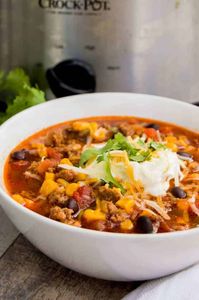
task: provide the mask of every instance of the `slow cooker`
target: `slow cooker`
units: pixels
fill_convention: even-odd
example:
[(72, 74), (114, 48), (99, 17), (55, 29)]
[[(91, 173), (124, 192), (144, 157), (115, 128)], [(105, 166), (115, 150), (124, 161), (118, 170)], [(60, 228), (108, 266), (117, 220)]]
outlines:
[[(105, 91), (146, 93), (177, 98), (184, 101), (191, 102), (199, 102), (199, 37), (198, 24), (199, 0), (193, 0), (47, 0), (0, 0), (0, 69), (8, 70), (15, 66), (22, 66), (40, 78), (41, 72), (47, 77), (51, 90), (57, 97), (67, 95), (95, 91), (100, 92)], [(49, 97), (53, 97), (52, 93), (48, 93)]]

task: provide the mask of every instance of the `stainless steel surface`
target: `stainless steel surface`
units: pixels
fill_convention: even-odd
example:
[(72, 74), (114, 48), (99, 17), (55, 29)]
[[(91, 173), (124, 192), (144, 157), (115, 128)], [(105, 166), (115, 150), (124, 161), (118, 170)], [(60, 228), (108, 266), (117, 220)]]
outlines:
[(97, 91), (118, 91), (148, 93), (176, 98), (190, 102), (199, 101), (199, 0), (85, 0), (0, 0), (0, 68), (6, 69), (20, 65), (32, 69), (36, 63), (42, 63), (45, 69), (65, 59), (75, 58), (84, 60), (93, 65), (97, 75)]

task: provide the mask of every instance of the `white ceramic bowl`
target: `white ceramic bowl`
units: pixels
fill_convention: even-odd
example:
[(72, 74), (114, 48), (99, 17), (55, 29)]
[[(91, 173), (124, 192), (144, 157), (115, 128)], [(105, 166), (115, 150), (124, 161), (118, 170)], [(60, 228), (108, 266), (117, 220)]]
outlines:
[(174, 123), (194, 129), (199, 129), (199, 108), (185, 103), (165, 98), (146, 95), (104, 93), (69, 97), (45, 103), (27, 110), (13, 117), (0, 127), (0, 166), (1, 170), (0, 203), (10, 219), (16, 226), (35, 246), (52, 259), (69, 268), (87, 275), (103, 279), (124, 281), (152, 279), (178, 271), (199, 261), (199, 228), (181, 232), (145, 235), (123, 234), (100, 232), (85, 229), (77, 228), (57, 222), (41, 216), (21, 206), (9, 197), (4, 188), (2, 173), (6, 157), (15, 146), (30, 135), (41, 129), (57, 123), (72, 119), (93, 116), (116, 115), (137, 116), (157, 119)]

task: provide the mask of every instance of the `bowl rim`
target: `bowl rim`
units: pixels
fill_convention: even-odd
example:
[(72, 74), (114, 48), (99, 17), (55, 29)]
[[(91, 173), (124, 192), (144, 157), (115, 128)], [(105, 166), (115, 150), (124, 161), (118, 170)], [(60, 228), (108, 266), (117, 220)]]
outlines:
[[(163, 233), (141, 234), (118, 233), (112, 232), (100, 231), (78, 227), (62, 223), (41, 215), (19, 204), (15, 201), (13, 199), (4, 188), (0, 185), (0, 196), (10, 203), (15, 209), (20, 211), (23, 214), (25, 214), (36, 221), (42, 222), (51, 227), (54, 227), (64, 231), (74, 233), (96, 237), (118, 239), (116, 238), (120, 238), (130, 240), (134, 239), (138, 240), (142, 240), (144, 239), (148, 240), (165, 239), (179, 237), (185, 237), (191, 234), (199, 234), (199, 227), (192, 228), (187, 230), (170, 232)], [(199, 107), (196, 106), (194, 107), (193, 104), (170, 98), (154, 95), (149, 94), (131, 93), (104, 92), (100, 93), (88, 94), (70, 96), (54, 99), (51, 103), (51, 100), (29, 108), (23, 111), (18, 113), (9, 119), (0, 126), (0, 135), (2, 130), (6, 130), (6, 126), (18, 119), (22, 117), (24, 113), (30, 112), (36, 110), (41, 107), (54, 103), (67, 98), (67, 101), (73, 100), (73, 98), (86, 98), (89, 96), (101, 95), (102, 97), (106, 96), (115, 95), (130, 95), (148, 97), (152, 97), (157, 100), (159, 99), (166, 100), (169, 102), (177, 103), (182, 106), (187, 107), (193, 106), (199, 113)], [(1, 206), (4, 210), (2, 202), (0, 203)], [(83, 101), (84, 99), (80, 100)], [(5, 160), (4, 165), (5, 167)]]

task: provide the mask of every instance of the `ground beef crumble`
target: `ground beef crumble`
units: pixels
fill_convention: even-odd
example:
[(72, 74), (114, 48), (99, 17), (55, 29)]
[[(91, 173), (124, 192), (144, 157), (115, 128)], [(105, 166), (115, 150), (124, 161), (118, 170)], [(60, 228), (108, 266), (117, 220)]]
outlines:
[(67, 202), (69, 198), (66, 194), (65, 191), (61, 190), (60, 191), (56, 191), (49, 194), (48, 199), (49, 204), (53, 206), (58, 206), (63, 208), (66, 207), (67, 203)]
[(107, 185), (103, 186), (101, 186), (96, 189), (96, 193), (98, 198), (101, 200), (112, 201), (114, 203), (118, 201), (121, 197), (121, 194), (120, 189), (113, 187), (114, 188), (109, 188), (109, 186)]
[(66, 180), (68, 182), (74, 182), (76, 175), (72, 170), (60, 170), (55, 176), (56, 179), (60, 178)]

